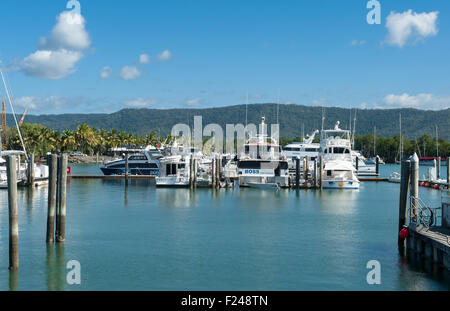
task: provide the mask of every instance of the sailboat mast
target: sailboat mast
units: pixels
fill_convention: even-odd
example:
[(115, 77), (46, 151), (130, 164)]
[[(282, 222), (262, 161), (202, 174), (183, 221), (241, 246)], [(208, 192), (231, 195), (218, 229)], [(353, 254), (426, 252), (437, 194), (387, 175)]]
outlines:
[(438, 134), (438, 127), (436, 124), (436, 157), (438, 160), (439, 156), (439, 149)]
[(23, 149), (24, 153), (25, 151), (25, 156), (28, 157), (25, 146), (23, 140), (18, 123), (14, 109), (12, 103), (11, 97), (7, 86), (5, 80), (2, 69), (1, 71), (0, 69), (0, 73), (8, 100), (11, 108), (16, 126), (18, 133)]
[(399, 121), (400, 135), (399, 133), (400, 137), (399, 135), (400, 143), (400, 162), (403, 158), (403, 154), (402, 137), (402, 131), (401, 116), (401, 112), (400, 114)]
[(376, 157), (376, 125), (374, 128), (374, 157)]
[(353, 128), (352, 139), (352, 147), (353, 151), (355, 149), (354, 144), (355, 146), (355, 139), (356, 125), (356, 121), (357, 109), (355, 109), (354, 120)]

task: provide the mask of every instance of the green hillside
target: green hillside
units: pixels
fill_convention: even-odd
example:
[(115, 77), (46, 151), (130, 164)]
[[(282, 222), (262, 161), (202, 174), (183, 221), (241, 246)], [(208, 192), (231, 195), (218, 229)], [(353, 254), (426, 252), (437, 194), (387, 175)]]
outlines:
[[(25, 122), (41, 124), (47, 127), (61, 131), (67, 129), (74, 130), (80, 124), (85, 123), (91, 126), (109, 130), (114, 128), (138, 134), (142, 134), (160, 130), (162, 135), (169, 134), (173, 125), (178, 123), (193, 124), (193, 116), (203, 116), (203, 124), (216, 123), (223, 126), (227, 124), (245, 123), (246, 105), (224, 107), (200, 109), (127, 109), (109, 114), (72, 114), (50, 115), (27, 115)], [(364, 135), (372, 133), (375, 125), (377, 129), (377, 135), (389, 138), (399, 134), (399, 115), (402, 114), (403, 134), (410, 138), (418, 137), (425, 134), (435, 137), (435, 126), (439, 126), (439, 136), (450, 141), (450, 109), (435, 111), (411, 109), (391, 109), (387, 110), (379, 109), (370, 110), (366, 109), (357, 109), (356, 131), (358, 135)], [(320, 129), (321, 125), (322, 107), (295, 105), (279, 105), (279, 119), (281, 127), (280, 136), (289, 137), (295, 137), (301, 134), (302, 124), (304, 124), (306, 134), (315, 129)], [(253, 104), (248, 106), (248, 122), (258, 124), (262, 115), (266, 117), (267, 123), (276, 123), (277, 104)], [(342, 128), (347, 128), (350, 121), (350, 109), (338, 108), (325, 108), (325, 128), (331, 128), (339, 119)], [(8, 115), (8, 125), (14, 125), (12, 116)]]

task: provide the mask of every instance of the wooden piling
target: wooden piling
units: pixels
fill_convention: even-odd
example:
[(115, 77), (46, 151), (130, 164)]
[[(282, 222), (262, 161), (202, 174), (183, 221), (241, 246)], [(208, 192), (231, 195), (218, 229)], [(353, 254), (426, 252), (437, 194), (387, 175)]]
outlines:
[(380, 158), (377, 154), (375, 161), (376, 159), (376, 176), (379, 176), (379, 166)]
[(55, 204), (56, 200), (57, 180), (57, 165), (58, 159), (57, 155), (51, 155), (49, 162), (49, 174), (48, 197), (48, 207), (47, 226), (46, 243), (53, 243), (54, 239), (55, 221)]
[(300, 160), (298, 157), (294, 160), (296, 160), (295, 179), (295, 185), (296, 189), (299, 189), (300, 185)]
[(356, 167), (356, 172), (358, 175), (359, 165), (359, 157), (356, 157), (356, 164), (355, 169)]
[(211, 174), (212, 182), (212, 188), (215, 189), (216, 187), (216, 162), (215, 158), (212, 159), (211, 168), (211, 172), (212, 176)]
[[(401, 180), (400, 187), (399, 210), (399, 215), (398, 234), (402, 230), (407, 223), (407, 214), (408, 194), (411, 166), (411, 160), (402, 160), (401, 165)], [(398, 245), (400, 250), (403, 250), (404, 246), (404, 240), (398, 237)]]
[(58, 178), (58, 183), (59, 199), (60, 197), (59, 204), (59, 231), (57, 232), (56, 241), (62, 244), (65, 240), (65, 236), (66, 214), (66, 201), (67, 179), (67, 174), (68, 158), (66, 153), (60, 157), (60, 170)]
[(8, 193), (9, 219), (9, 270), (16, 270), (19, 268), (18, 237), (18, 213), (17, 190), (17, 178), (16, 163), (17, 159), (16, 156), (7, 156), (7, 171)]
[(418, 157), (416, 153), (410, 157), (411, 164), (410, 183), (411, 188), (410, 189), (410, 208), (412, 216), (412, 221), (415, 222), (417, 221), (417, 214), (418, 204), (419, 194), (418, 196), (419, 190), (419, 161)]
[(192, 190), (193, 187), (193, 180), (194, 182), (193, 175), (193, 156), (191, 153), (189, 160), (189, 185)]
[(317, 159), (315, 159), (314, 162), (314, 169), (313, 184), (314, 188), (317, 188), (317, 170), (318, 172), (317, 167)]
[(447, 156), (447, 181), (448, 187), (450, 190), (450, 156)]
[(198, 164), (198, 160), (196, 159), (194, 159), (193, 167), (194, 171), (193, 174), (194, 172), (193, 176), (194, 188), (197, 188), (197, 180)]
[(305, 172), (304, 177), (306, 183), (307, 179), (308, 181), (309, 169), (308, 157), (305, 157), (304, 160), (304, 174)]
[(129, 168), (129, 155), (127, 154), (124, 156), (126, 157), (125, 160), (125, 180), (127, 180), (128, 182)]
[(216, 188), (219, 189), (220, 187), (220, 182), (221, 166), (221, 160), (219, 155), (216, 160)]
[(27, 178), (27, 182), (28, 186), (33, 187), (34, 187), (34, 178), (35, 180), (34, 173), (34, 161), (35, 159), (34, 154), (30, 154), (29, 160), (28, 163)]
[(441, 165), (441, 160), (440, 156), (438, 156), (437, 163), (437, 177), (438, 181), (440, 179)]
[(320, 183), (320, 188), (322, 191), (323, 187), (323, 175), (324, 163), (323, 156), (320, 156), (319, 163), (319, 167)]
[(60, 230), (60, 211), (61, 191), (59, 190), (60, 186), (59, 179), (60, 181), (61, 175), (61, 163), (60, 156), (58, 156), (57, 159), (57, 168), (56, 189), (56, 196), (55, 217), (55, 228), (54, 239), (56, 240)]

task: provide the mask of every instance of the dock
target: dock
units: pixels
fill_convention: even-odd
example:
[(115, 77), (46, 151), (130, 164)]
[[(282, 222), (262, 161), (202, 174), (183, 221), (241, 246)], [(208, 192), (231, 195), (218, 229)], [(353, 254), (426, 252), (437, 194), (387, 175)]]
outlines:
[(414, 254), (422, 260), (432, 261), (435, 264), (445, 269), (450, 270), (450, 192), (443, 191), (441, 198), (441, 206), (431, 206), (419, 197), (419, 180), (418, 176), (419, 166), (419, 161), (416, 153), (407, 160), (403, 160), (401, 164), (402, 173), (401, 177), (399, 207), (399, 226), (398, 243), (400, 254), (404, 253), (406, 240), (406, 250), (408, 254)]

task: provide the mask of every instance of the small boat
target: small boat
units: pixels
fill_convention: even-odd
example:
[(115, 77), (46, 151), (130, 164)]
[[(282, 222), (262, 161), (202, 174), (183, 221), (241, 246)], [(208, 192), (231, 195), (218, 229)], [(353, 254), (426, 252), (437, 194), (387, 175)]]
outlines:
[(190, 183), (190, 171), (189, 173), (190, 158), (187, 156), (179, 155), (170, 156), (164, 157), (159, 160), (160, 164), (160, 174), (156, 178), (156, 187), (189, 187)]
[(400, 173), (396, 172), (394, 172), (388, 177), (388, 181), (392, 183), (400, 183), (401, 181), (401, 177)]
[[(8, 189), (7, 172), (6, 161), (3, 157), (9, 156), (10, 155), (14, 155), (18, 156), (16, 167), (18, 167), (17, 182), (18, 185), (27, 179), (26, 170), (27, 172), (27, 164), (25, 163), (21, 163), (19, 159), (20, 155), (25, 155), (25, 152), (21, 151), (15, 151), (9, 150), (7, 151), (0, 151), (0, 189)], [(48, 177), (48, 172), (47, 175)]]

